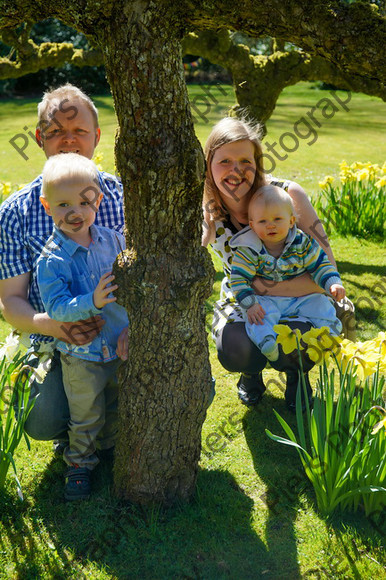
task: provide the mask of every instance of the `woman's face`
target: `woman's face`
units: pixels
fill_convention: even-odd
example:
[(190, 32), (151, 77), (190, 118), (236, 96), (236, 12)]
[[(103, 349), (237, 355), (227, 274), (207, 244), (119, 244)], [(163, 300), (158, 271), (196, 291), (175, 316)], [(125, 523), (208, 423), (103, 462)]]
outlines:
[(250, 140), (241, 140), (226, 144), (218, 148), (214, 153), (211, 165), (212, 176), (216, 185), (225, 204), (231, 199), (235, 201), (239, 201), (248, 194), (254, 182), (256, 171), (256, 164), (254, 154), (254, 146)]

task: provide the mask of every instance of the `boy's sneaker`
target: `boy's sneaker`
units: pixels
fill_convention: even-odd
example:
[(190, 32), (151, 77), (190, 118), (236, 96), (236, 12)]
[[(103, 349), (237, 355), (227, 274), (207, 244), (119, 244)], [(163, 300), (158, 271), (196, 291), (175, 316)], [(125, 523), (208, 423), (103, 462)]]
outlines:
[(244, 405), (249, 406), (254, 406), (259, 404), (266, 389), (262, 377), (262, 373), (252, 375), (248, 375), (243, 372), (237, 384), (238, 390), (238, 395), (240, 400)]
[(259, 346), (261, 352), (268, 360), (273, 361), (278, 360), (279, 356), (279, 351), (278, 346), (274, 337), (272, 336), (267, 336), (264, 340)]
[[(306, 401), (305, 397), (303, 384), (302, 379), (299, 384), (299, 377), (300, 373), (297, 371), (291, 371), (287, 373), (285, 397), (286, 404), (289, 411), (296, 414), (296, 394), (299, 387), (301, 390), (301, 396), (302, 412), (304, 413), (306, 409)], [(305, 378), (307, 398), (308, 398), (309, 407), (312, 408), (313, 403), (312, 392), (312, 388), (309, 380), (308, 373), (305, 373), (304, 378)]]
[(64, 496), (67, 501), (71, 501), (83, 499), (89, 499), (91, 492), (90, 474), (91, 470), (85, 467), (81, 467), (75, 464), (68, 468), (65, 477), (65, 491)]

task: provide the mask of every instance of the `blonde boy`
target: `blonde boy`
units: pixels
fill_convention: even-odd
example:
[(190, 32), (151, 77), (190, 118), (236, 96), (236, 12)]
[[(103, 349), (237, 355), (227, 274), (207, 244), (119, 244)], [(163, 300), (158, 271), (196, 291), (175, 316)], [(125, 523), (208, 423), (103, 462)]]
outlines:
[(112, 285), (114, 278), (111, 272), (116, 256), (124, 247), (124, 238), (118, 232), (93, 224), (103, 196), (99, 187), (98, 172), (94, 163), (84, 156), (72, 153), (50, 156), (44, 167), (41, 202), (46, 212), (54, 221), (54, 230), (38, 260), (37, 267), (37, 281), (44, 306), (51, 319), (64, 322), (76, 322), (98, 315), (102, 317), (105, 323), (99, 335), (87, 344), (78, 345), (59, 340), (55, 347), (60, 351), (64, 386), (70, 409), (69, 442), (62, 455), (69, 466), (66, 476), (65, 499), (70, 500), (87, 498), (90, 494), (90, 471), (100, 462), (95, 452), (97, 446), (101, 449), (108, 449), (114, 446), (117, 431), (117, 400), (118, 390), (116, 378), (118, 359), (116, 352), (118, 336), (128, 323), (126, 311), (115, 303), (116, 299), (112, 294), (118, 285)]

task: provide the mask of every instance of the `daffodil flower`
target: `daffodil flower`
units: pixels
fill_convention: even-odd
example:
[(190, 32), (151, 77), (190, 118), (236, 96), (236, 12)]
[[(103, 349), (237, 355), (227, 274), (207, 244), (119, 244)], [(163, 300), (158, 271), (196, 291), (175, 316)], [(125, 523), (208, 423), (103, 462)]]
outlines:
[(386, 431), (386, 411), (383, 407), (377, 406), (376, 406), (371, 409), (376, 409), (380, 411), (384, 414), (384, 418), (376, 424), (375, 425), (371, 433), (374, 434), (381, 430), (382, 427), (384, 427)]
[(369, 170), (366, 168), (361, 170), (356, 173), (356, 177), (357, 181), (364, 181), (364, 180), (369, 178)]
[(380, 188), (386, 186), (386, 176), (382, 176), (379, 180), (375, 182), (375, 187)]
[(278, 335), (276, 340), (279, 345), (281, 343), (284, 354), (288, 354), (297, 349), (299, 344), (300, 350), (304, 348), (300, 343), (302, 336), (299, 329), (291, 329), (288, 325), (278, 324), (273, 327), (275, 331)]
[(307, 354), (311, 360), (317, 364), (322, 364), (323, 360), (328, 363), (332, 355), (337, 356), (340, 350), (340, 344), (342, 339), (336, 336), (330, 334), (329, 328), (325, 326), (321, 328), (313, 328), (302, 335), (302, 341), (308, 345)]
[(19, 341), (17, 334), (11, 332), (6, 338), (3, 344), (0, 348), (0, 361), (5, 357), (7, 361), (11, 362), (18, 351), (20, 346)]
[(375, 434), (383, 427), (384, 427), (386, 431), (386, 415), (385, 418), (378, 422), (374, 427), (371, 433), (374, 434)]

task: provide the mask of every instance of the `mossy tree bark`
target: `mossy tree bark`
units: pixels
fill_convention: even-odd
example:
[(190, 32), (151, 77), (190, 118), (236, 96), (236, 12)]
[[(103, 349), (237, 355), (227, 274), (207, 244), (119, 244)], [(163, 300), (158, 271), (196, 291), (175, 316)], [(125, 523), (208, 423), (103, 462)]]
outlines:
[(229, 30), (225, 29), (218, 31), (206, 30), (186, 35), (183, 41), (183, 48), (185, 52), (202, 56), (213, 62), (229, 70), (232, 76), (235, 93), (238, 104), (232, 109), (236, 112), (241, 111), (247, 111), (249, 115), (260, 122), (264, 126), (274, 111), (277, 100), (285, 87), (295, 84), (302, 80), (319, 80), (334, 84), (344, 89), (377, 96), (385, 99), (386, 93), (384, 86), (378, 82), (371, 79), (348, 74), (323, 57), (308, 54), (301, 51), (284, 52), (284, 43), (273, 42), (274, 52), (269, 55), (254, 55), (247, 46), (234, 41)]
[(124, 184), (128, 250), (115, 271), (120, 288), (119, 298), (129, 313), (129, 343), (130, 359), (121, 374), (120, 433), (115, 466), (115, 488), (119, 496), (142, 502), (158, 500), (168, 504), (177, 498), (187, 499), (194, 490), (200, 447), (200, 434), (208, 403), (211, 376), (208, 360), (203, 302), (210, 295), (212, 266), (207, 251), (200, 247), (202, 183), (204, 166), (201, 148), (194, 132), (182, 66), (181, 49), (182, 29), (175, 20), (174, 9), (159, 12), (152, 3), (143, 8), (137, 3), (137, 11), (128, 14), (118, 9), (102, 33), (101, 47), (108, 46), (105, 55), (106, 70), (113, 94), (120, 130), (116, 146), (117, 165)]

